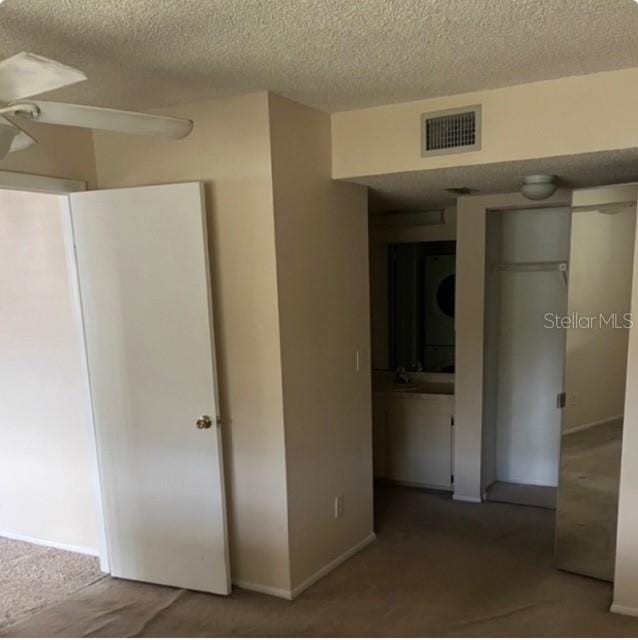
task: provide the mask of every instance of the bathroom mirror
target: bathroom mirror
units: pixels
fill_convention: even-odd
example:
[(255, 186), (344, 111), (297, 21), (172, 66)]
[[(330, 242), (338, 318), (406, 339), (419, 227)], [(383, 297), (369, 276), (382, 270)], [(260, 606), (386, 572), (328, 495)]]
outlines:
[(455, 304), (455, 258), (456, 243), (451, 241), (434, 242), (396, 243), (388, 245), (387, 281), (388, 285), (388, 318), (389, 366), (390, 370), (421, 371), (444, 373), (454, 373), (454, 359), (455, 339), (454, 326)]
[(568, 296), (568, 314), (562, 321), (566, 330), (565, 392), (559, 399), (564, 408), (563, 417), (556, 536), (556, 563), (558, 568), (606, 580), (613, 580), (627, 353), (636, 215), (636, 204), (624, 198), (621, 186), (621, 192), (603, 189), (611, 199), (606, 202), (593, 190), (575, 191), (572, 212)]

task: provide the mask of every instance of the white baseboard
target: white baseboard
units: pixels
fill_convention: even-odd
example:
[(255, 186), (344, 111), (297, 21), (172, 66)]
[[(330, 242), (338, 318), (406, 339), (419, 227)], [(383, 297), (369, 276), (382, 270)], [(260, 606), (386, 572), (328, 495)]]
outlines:
[(376, 538), (376, 534), (372, 531), (368, 536), (330, 562), (292, 589), (292, 600), (312, 585), (332, 571), (351, 557), (372, 543)]
[(453, 484), (442, 485), (422, 483), (408, 482), (393, 480), (383, 479), (387, 484), (412, 488), (423, 489), (429, 489), (437, 491), (442, 491), (453, 492)]
[(257, 592), (263, 594), (290, 600), (293, 598), (291, 590), (282, 589), (265, 585), (239, 580), (233, 580), (233, 585), (239, 588)]
[(453, 495), (453, 500), (457, 501), (473, 503), (481, 503), (482, 501), (480, 496), (473, 496), (461, 494), (455, 492)]
[(570, 428), (563, 431), (563, 435), (567, 435), (585, 430), (599, 426), (607, 423), (613, 421), (618, 420), (624, 417), (621, 413), (621, 415), (613, 416), (601, 419), (596, 421), (575, 426)]
[(374, 531), (361, 541), (327, 564), (315, 573), (291, 590), (288, 590), (240, 580), (233, 580), (233, 585), (243, 589), (249, 590), (289, 600), (293, 600), (313, 584), (329, 573), (348, 559), (373, 542), (376, 538)]
[(638, 617), (638, 608), (634, 607), (630, 607), (622, 605), (618, 605), (614, 603), (610, 608), (610, 612), (617, 614)]
[(93, 556), (98, 557), (100, 556), (99, 550), (83, 546), (55, 542), (6, 531), (0, 531), (0, 537), (16, 540), (42, 546)]
[(557, 488), (557, 480), (547, 480), (549, 481), (535, 479), (531, 480), (528, 478), (523, 478), (511, 477), (507, 479), (500, 479), (495, 482), (510, 484), (514, 484), (530, 486), (535, 487), (540, 487)]

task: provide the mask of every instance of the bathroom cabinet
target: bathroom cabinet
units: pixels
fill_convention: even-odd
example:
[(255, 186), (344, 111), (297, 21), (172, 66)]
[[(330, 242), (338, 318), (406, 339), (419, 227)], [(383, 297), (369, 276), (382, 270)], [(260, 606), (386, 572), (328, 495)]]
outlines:
[(373, 408), (373, 431), (374, 471), (375, 477), (406, 485), (447, 490), (452, 489), (453, 461), (453, 421), (454, 395), (399, 392), (374, 393)]

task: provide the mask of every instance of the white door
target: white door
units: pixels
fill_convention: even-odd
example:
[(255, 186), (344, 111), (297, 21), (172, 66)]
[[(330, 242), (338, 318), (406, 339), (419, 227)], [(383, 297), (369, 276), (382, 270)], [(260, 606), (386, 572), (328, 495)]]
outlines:
[[(70, 196), (102, 486), (108, 547), (112, 576), (223, 594), (230, 592), (221, 438), (217, 422), (218, 413), (207, 244), (203, 198), (200, 182), (78, 193)], [(211, 416), (211, 428), (198, 428), (195, 423), (200, 416)]]
[(451, 463), (452, 440), (451, 419), (452, 411), (447, 400), (441, 401), (434, 398), (415, 398), (413, 399), (398, 399), (389, 405), (387, 433), (388, 449), (387, 462), (388, 468), (387, 477), (398, 482), (442, 489), (450, 489), (452, 468)]

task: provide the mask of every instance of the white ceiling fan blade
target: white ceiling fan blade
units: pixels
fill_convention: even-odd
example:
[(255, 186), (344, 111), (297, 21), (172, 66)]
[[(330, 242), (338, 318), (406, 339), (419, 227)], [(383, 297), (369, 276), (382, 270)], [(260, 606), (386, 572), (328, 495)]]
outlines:
[[(192, 121), (186, 119), (162, 116), (104, 108), (53, 102), (39, 101), (29, 101), (29, 103), (35, 105), (39, 111), (32, 119), (45, 123), (80, 127), (135, 134), (163, 136), (173, 138), (182, 138), (189, 134), (193, 125)], [(18, 110), (14, 114), (19, 117), (30, 117)]]
[(0, 116), (0, 124), (11, 126), (14, 130), (14, 136), (8, 152), (19, 151), (27, 148), (38, 142), (29, 134), (13, 122), (7, 118)]
[(16, 132), (10, 147), (9, 152), (19, 151), (27, 148), (37, 143), (37, 140), (34, 138), (23, 129), (7, 118), (0, 116), (0, 124), (5, 124), (11, 126)]
[(0, 102), (11, 102), (80, 82), (88, 78), (80, 71), (57, 62), (31, 53), (22, 52), (0, 62)]
[(0, 159), (10, 152), (13, 142), (19, 132), (20, 131), (4, 118), (0, 118)]
[(12, 152), (23, 150), (37, 143), (35, 139), (24, 131), (20, 131), (14, 138), (9, 151)]

